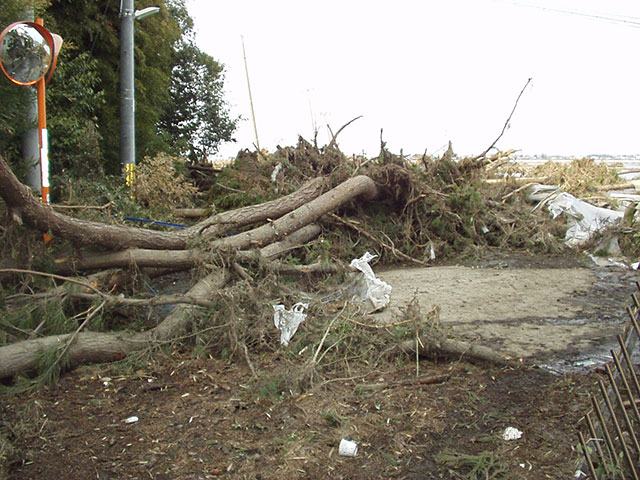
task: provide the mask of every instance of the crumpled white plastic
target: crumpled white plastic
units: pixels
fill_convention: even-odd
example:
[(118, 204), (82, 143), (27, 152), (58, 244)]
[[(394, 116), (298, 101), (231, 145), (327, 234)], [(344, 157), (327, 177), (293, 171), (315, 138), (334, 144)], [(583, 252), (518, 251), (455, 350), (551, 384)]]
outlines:
[(568, 228), (565, 237), (565, 244), (572, 246), (577, 246), (586, 242), (596, 232), (608, 225), (618, 221), (624, 216), (623, 212), (594, 206), (575, 197), (565, 192), (557, 193), (559, 188), (546, 185), (533, 185), (528, 196), (533, 200), (543, 199), (540, 204), (546, 203), (548, 208), (554, 219), (561, 214), (566, 214)]
[(369, 261), (377, 257), (377, 255), (372, 255), (367, 251), (361, 258), (352, 260), (350, 266), (362, 272), (366, 283), (366, 290), (364, 293), (364, 297), (372, 302), (375, 311), (382, 309), (390, 302), (390, 294), (392, 290), (392, 286), (377, 278), (374, 273), (369, 264)]
[(280, 339), (283, 346), (288, 346), (290, 340), (296, 332), (299, 326), (306, 318), (308, 315), (302, 312), (310, 306), (306, 303), (298, 302), (292, 306), (290, 310), (286, 310), (284, 305), (281, 304), (273, 306), (274, 310), (274, 321), (275, 327), (281, 331), (281, 335)]
[(281, 163), (278, 163), (272, 172), (271, 176), (271, 180), (274, 184), (276, 182), (277, 176), (280, 172), (282, 170), (283, 166)]
[(503, 435), (503, 439), (506, 441), (514, 440), (519, 439), (522, 437), (523, 432), (513, 427), (508, 427), (504, 430)]

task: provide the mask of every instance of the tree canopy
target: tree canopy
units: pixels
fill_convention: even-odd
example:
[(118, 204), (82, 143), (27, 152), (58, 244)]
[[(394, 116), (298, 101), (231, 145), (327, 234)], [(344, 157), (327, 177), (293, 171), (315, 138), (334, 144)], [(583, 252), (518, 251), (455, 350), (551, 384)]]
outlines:
[[(45, 27), (63, 37), (64, 43), (53, 80), (47, 88), (47, 101), (52, 173), (57, 174), (64, 171), (84, 175), (90, 173), (116, 173), (120, 170), (119, 147), (120, 101), (119, 72), (120, 26), (119, 3), (108, 0), (93, 2), (81, 0), (8, 0), (0, 13), (0, 29), (14, 21), (24, 20), (27, 7), (34, 6), (36, 16), (43, 16)], [(160, 7), (160, 13), (135, 23), (135, 73), (137, 162), (161, 152), (188, 156), (193, 160), (201, 160), (218, 149), (221, 142), (231, 141), (236, 122), (230, 116), (224, 97), (224, 66), (196, 46), (192, 20), (187, 11), (184, 0), (136, 0), (136, 8), (141, 9), (151, 5)], [(28, 126), (27, 115), (29, 88), (15, 86), (3, 77), (0, 81), (0, 90), (5, 108), (0, 114), (0, 150), (15, 166), (19, 164), (20, 136)]]

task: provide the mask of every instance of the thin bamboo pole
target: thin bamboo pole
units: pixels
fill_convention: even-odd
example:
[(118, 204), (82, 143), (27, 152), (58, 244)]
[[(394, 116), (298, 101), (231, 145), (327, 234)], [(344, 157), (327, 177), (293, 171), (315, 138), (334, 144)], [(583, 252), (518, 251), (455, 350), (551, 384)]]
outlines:
[(241, 36), (244, 62), (246, 76), (249, 98), (252, 119), (252, 123), (254, 132), (255, 144), (258, 154), (261, 154), (261, 151), (259, 142), (255, 115), (249, 76), (244, 40), (243, 36)]

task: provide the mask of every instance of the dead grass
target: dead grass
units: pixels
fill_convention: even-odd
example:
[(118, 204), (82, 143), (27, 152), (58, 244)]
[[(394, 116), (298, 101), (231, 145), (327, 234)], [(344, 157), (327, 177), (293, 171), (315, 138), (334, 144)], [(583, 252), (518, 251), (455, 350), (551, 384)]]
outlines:
[(160, 153), (154, 158), (146, 157), (142, 163), (136, 168), (136, 176), (134, 182), (133, 194), (137, 201), (148, 207), (160, 206), (169, 207), (184, 206), (192, 204), (198, 189), (188, 182), (184, 174), (186, 159), (171, 156), (167, 154)]
[(589, 158), (573, 159), (570, 163), (561, 163), (550, 161), (533, 169), (531, 173), (537, 177), (548, 177), (547, 183), (560, 186), (563, 191), (570, 193), (577, 197), (582, 197), (598, 192), (597, 186), (621, 183), (620, 179), (615, 168), (607, 164), (599, 162)]

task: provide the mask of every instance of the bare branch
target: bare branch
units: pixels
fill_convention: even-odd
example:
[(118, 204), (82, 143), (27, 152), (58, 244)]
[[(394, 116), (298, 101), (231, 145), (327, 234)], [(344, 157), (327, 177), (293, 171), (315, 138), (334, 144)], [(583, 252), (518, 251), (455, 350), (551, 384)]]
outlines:
[(517, 107), (519, 101), (525, 90), (532, 80), (531, 76), (527, 81), (522, 89), (519, 94), (512, 109), (512, 110), (504, 124), (501, 132), (498, 136), (488, 148), (482, 153), (474, 158), (474, 160), (478, 160), (478, 159), (486, 157), (487, 153), (493, 148), (502, 137), (508, 127), (512, 117)]
[(332, 138), (330, 142), (327, 146), (327, 150), (335, 146), (337, 137), (346, 127), (355, 121), (363, 117), (361, 116), (363, 115), (359, 115), (348, 122), (341, 127), (336, 133), (332, 135)]

